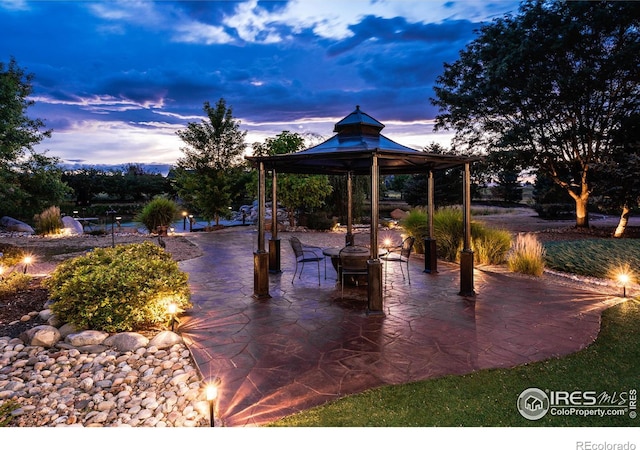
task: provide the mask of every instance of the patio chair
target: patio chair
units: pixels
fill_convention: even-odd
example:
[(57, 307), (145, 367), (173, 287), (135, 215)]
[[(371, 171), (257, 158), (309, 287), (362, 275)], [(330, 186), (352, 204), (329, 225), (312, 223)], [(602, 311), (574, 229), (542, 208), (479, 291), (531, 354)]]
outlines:
[(349, 246), (342, 248), (339, 254), (339, 271), (341, 279), (341, 298), (344, 298), (344, 292), (345, 276), (354, 276), (356, 287), (358, 284), (358, 276), (368, 275), (368, 270), (367, 259), (357, 256), (349, 255)]
[[(292, 284), (293, 284), (295, 277), (298, 272), (298, 265), (301, 264), (300, 272), (298, 277), (301, 278), (305, 263), (315, 262), (317, 264), (318, 272), (318, 283), (320, 286), (320, 261), (325, 260), (325, 256), (323, 255), (320, 247), (305, 245), (296, 237), (291, 237), (290, 241), (295, 257), (296, 264), (293, 278), (292, 279)], [(325, 279), (326, 277), (326, 260), (325, 262)]]
[(410, 257), (415, 240), (415, 237), (410, 236), (405, 238), (400, 246), (390, 248), (388, 253), (380, 257), (385, 263), (385, 284), (386, 286), (388, 264), (391, 262), (396, 262), (400, 264), (401, 271), (404, 281), (405, 277), (402, 265), (406, 264), (408, 282), (410, 285), (410, 276), (409, 265)]

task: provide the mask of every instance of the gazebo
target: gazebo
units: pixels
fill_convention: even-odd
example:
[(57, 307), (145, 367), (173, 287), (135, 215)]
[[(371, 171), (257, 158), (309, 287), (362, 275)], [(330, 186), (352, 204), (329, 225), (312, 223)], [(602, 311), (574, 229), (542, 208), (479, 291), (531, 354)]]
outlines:
[(322, 143), (299, 152), (269, 156), (254, 156), (245, 158), (256, 165), (259, 175), (258, 191), (259, 203), (258, 228), (258, 247), (254, 253), (254, 298), (270, 298), (268, 272), (280, 272), (280, 244), (277, 234), (277, 226), (272, 225), (268, 252), (265, 246), (265, 209), (266, 205), (265, 184), (266, 172), (270, 171), (272, 176), (272, 192), (273, 218), (276, 218), (277, 190), (277, 173), (345, 175), (348, 195), (348, 212), (346, 244), (353, 244), (351, 183), (354, 175), (371, 175), (371, 208), (370, 257), (368, 261), (368, 312), (379, 314), (383, 313), (382, 265), (378, 253), (379, 175), (428, 173), (428, 198), (429, 236), (425, 240), (425, 272), (436, 272), (436, 262), (435, 241), (433, 233), (434, 190), (433, 171), (464, 166), (463, 183), (463, 206), (464, 240), (460, 268), (460, 295), (470, 297), (475, 296), (473, 278), (473, 252), (470, 246), (470, 165), (476, 158), (430, 153), (413, 149), (397, 143), (381, 134), (384, 125), (357, 107), (354, 111), (334, 125), (335, 135)]

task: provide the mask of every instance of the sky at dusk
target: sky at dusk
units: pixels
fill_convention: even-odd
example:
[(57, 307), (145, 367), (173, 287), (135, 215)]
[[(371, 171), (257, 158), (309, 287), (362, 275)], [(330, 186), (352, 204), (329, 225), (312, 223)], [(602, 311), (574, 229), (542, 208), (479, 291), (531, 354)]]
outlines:
[(32, 99), (37, 103), (27, 111), (29, 116), (43, 119), (54, 135), (35, 148), (66, 163), (101, 164), (153, 163), (172, 164), (183, 155), (176, 131), (202, 119), (204, 101), (214, 104), (223, 97), (247, 134), (247, 146), (286, 131), (316, 133), (327, 139), (333, 135), (333, 125), (360, 105), (361, 109), (386, 125), (383, 134), (401, 144), (420, 149), (432, 142), (449, 143), (449, 135), (432, 133), (433, 120), (437, 112), (428, 99), (434, 95), (433, 86), (445, 63), (454, 61), (482, 23), (518, 10), (518, 2), (470, 0), (452, 1), (418, 0), (162, 1), (55, 1), (0, 0), (0, 61), (7, 63), (13, 56), (21, 68), (34, 75)]

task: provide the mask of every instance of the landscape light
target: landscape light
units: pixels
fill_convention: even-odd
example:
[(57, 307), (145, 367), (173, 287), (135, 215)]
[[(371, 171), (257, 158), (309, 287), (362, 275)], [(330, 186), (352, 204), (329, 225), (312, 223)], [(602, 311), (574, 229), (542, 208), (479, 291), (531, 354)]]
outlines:
[(188, 215), (187, 211), (183, 211), (182, 213), (183, 219), (183, 231), (186, 231), (186, 223), (187, 215)]
[(617, 277), (619, 282), (623, 285), (623, 297), (626, 297), (626, 286), (629, 282), (630, 280), (630, 276), (626, 273), (619, 273)]
[(206, 398), (209, 404), (209, 411), (210, 427), (215, 427), (215, 422), (214, 405), (217, 399), (218, 395), (218, 387), (220, 386), (221, 382), (220, 378), (216, 377), (208, 383), (206, 384), (205, 388)]
[(170, 315), (170, 322), (171, 330), (173, 333), (174, 329), (174, 325), (176, 321), (175, 314), (176, 316), (177, 310), (177, 305), (172, 302), (167, 306), (167, 310)]
[(33, 257), (30, 255), (28, 255), (24, 257), (23, 262), (24, 266), (23, 273), (26, 274), (29, 266), (30, 265), (33, 263)]

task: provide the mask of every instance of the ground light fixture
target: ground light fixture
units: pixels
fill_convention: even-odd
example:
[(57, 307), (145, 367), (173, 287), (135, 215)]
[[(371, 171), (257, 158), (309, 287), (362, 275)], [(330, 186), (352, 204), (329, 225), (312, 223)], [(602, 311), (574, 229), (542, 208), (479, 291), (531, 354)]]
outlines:
[(205, 386), (205, 391), (206, 397), (209, 407), (209, 415), (210, 427), (215, 427), (215, 408), (218, 395), (218, 390), (221, 383), (221, 379), (219, 377), (215, 377), (208, 382)]
[(23, 258), (24, 269), (23, 267), (23, 273), (26, 274), (28, 270), (28, 268), (33, 262), (33, 257), (30, 255), (28, 255)]
[(169, 312), (170, 318), (170, 322), (171, 329), (172, 333), (174, 330), (174, 326), (176, 322), (177, 305), (172, 302), (168, 304), (167, 309), (168, 314)]
[(192, 232), (193, 226), (193, 218), (194, 216), (192, 215), (187, 216), (189, 217), (190, 230), (188, 231)]
[(183, 219), (183, 231), (186, 231), (186, 222), (188, 214), (187, 211), (183, 211), (182, 213)]
[(617, 276), (618, 281), (622, 284), (623, 288), (623, 297), (627, 298), (626, 297), (626, 285), (629, 283), (630, 279), (630, 275), (626, 273), (619, 273)]

